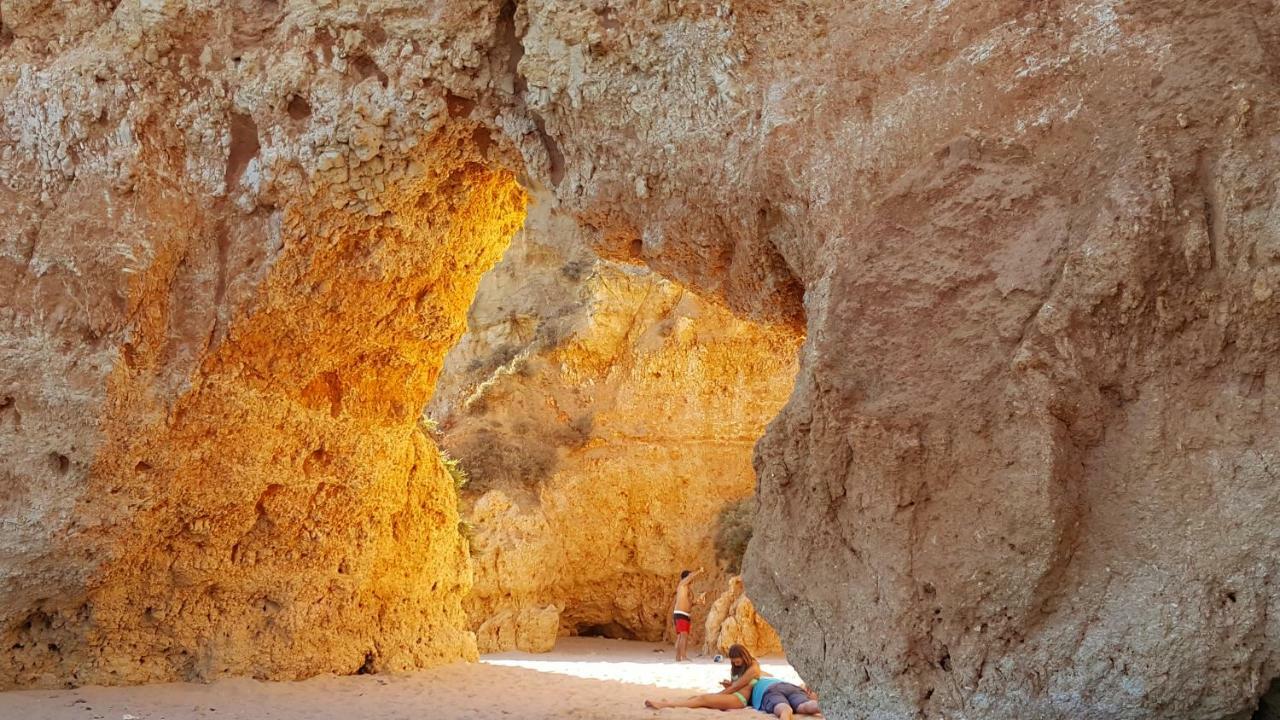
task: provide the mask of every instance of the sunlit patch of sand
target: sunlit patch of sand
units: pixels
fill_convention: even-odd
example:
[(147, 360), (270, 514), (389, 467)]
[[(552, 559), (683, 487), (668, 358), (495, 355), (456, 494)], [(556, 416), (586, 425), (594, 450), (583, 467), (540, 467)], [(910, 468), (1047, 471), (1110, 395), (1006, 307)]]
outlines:
[[(208, 684), (180, 683), (142, 686), (0, 693), (0, 717), (30, 720), (285, 720), (548, 720), (559, 717), (580, 720), (636, 720), (652, 718), (679, 720), (726, 718), (711, 710), (648, 710), (642, 707), (645, 698), (674, 697), (718, 690), (717, 681), (728, 676), (728, 664), (705, 658), (678, 664), (673, 661), (671, 648), (647, 643), (585, 638), (566, 638), (549, 654), (507, 653), (487, 656), (478, 664), (456, 664), (430, 670), (395, 675), (325, 676), (297, 682), (262, 682), (246, 679), (227, 679)], [(769, 674), (796, 680), (796, 675), (783, 658), (766, 658), (761, 663)], [(741, 710), (727, 717), (764, 718), (753, 710)]]

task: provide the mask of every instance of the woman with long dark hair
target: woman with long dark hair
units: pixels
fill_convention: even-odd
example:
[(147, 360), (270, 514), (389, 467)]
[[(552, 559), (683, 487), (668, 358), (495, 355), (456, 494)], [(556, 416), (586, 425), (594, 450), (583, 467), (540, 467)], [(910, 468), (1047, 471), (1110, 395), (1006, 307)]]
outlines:
[(729, 680), (720, 682), (724, 689), (718, 693), (698, 695), (681, 701), (647, 700), (644, 706), (656, 709), (676, 707), (730, 710), (751, 707), (752, 687), (763, 674), (758, 662), (743, 645), (735, 644), (729, 648), (728, 655), (730, 662), (731, 675)]

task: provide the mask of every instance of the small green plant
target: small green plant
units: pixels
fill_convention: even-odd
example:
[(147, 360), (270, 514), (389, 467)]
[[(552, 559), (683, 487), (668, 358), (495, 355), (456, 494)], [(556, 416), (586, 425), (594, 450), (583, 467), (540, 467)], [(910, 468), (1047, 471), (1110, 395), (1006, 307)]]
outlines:
[(419, 430), (430, 439), (438, 445), (441, 441), (442, 435), (440, 428), (436, 420), (428, 414), (425, 407), (418, 419), (417, 424)]
[(441, 458), (446, 470), (453, 480), (456, 491), (460, 492), (466, 485), (469, 481), (469, 477), (459, 460), (450, 456), (441, 449)]
[(427, 436), (432, 437), (438, 436), (439, 432), (438, 424), (435, 419), (431, 417), (425, 412), (419, 417), (419, 427)]
[(447, 473), (451, 476), (456, 490), (460, 492), (469, 482), (469, 477), (459, 460), (450, 456), (442, 446), (442, 436), (438, 423), (424, 411), (418, 419), (418, 427), (439, 449), (441, 460)]
[(724, 505), (718, 518), (714, 543), (717, 560), (724, 566), (727, 572), (734, 574), (740, 574), (748, 542), (751, 538), (754, 526), (756, 503), (756, 497), (752, 496)]

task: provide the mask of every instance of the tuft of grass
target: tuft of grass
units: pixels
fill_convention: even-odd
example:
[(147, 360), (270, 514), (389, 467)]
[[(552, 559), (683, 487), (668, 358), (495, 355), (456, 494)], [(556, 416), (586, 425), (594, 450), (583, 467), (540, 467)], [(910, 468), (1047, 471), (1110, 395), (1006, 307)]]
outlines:
[(756, 500), (754, 495), (725, 505), (719, 514), (714, 544), (717, 559), (730, 574), (741, 574), (743, 559), (753, 532), (756, 508)]
[(419, 426), (425, 434), (431, 437), (437, 436), (439, 433), (439, 426), (435, 419), (431, 417), (424, 412), (419, 419)]
[(420, 415), (417, 424), (419, 429), (429, 438), (439, 444), (442, 435), (437, 421), (428, 414), (425, 409)]
[(441, 449), (441, 458), (446, 470), (453, 480), (456, 491), (460, 492), (466, 486), (469, 481), (469, 477), (459, 460), (450, 456)]
[(418, 419), (418, 427), (426, 436), (434, 442), (439, 450), (442, 462), (446, 470), (453, 480), (455, 489), (460, 492), (466, 486), (470, 479), (468, 474), (462, 466), (459, 460), (449, 455), (441, 445), (443, 437), (437, 422), (424, 411)]

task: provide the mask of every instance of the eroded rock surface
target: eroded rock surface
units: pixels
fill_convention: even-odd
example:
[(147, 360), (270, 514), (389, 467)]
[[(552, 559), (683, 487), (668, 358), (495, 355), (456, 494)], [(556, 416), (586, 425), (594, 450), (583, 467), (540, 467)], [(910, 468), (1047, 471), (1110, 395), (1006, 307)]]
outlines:
[(750, 599), (746, 596), (741, 576), (731, 576), (724, 590), (713, 602), (706, 616), (704, 650), (706, 654), (725, 654), (733, 644), (743, 644), (755, 657), (782, 653), (783, 649), (776, 631), (759, 615)]
[[(207, 515), (214, 539), (198, 573), (169, 569), (170, 596), (197, 599), (223, 577), (233, 518), (248, 519), (270, 475), (219, 434), (228, 417), (262, 429), (238, 437), (308, 453), (325, 431), (272, 421), (262, 408), (224, 417), (249, 392), (302, 395), (301, 378), (332, 364), (299, 359), (336, 321), (278, 336), (271, 288), (296, 295), (298, 309), (332, 291), (302, 283), (329, 225), (392, 228), (402, 181), (429, 177), (416, 148), (468, 145), (480, 168), (441, 158), (478, 184), (506, 167), (549, 189), (605, 254), (640, 260), (747, 316), (791, 323), (806, 334), (796, 391), (757, 449), (761, 520), (746, 565), (746, 586), (834, 717), (1217, 718), (1248, 709), (1280, 671), (1278, 593), (1280, 266), (1275, 140), (1280, 21), (1275, 3), (1142, 0), (887, 2), (522, 2), (515, 3), (118, 2), (4, 3), (0, 66), (3, 295), (0, 430), (5, 458), (3, 620), (6, 684), (150, 679), (176, 670), (104, 671), (75, 647), (92, 627), (112, 664), (180, 645), (176, 628), (141, 634), (144, 607), (100, 617), (85, 597), (125, 578), (153, 578), (160, 551), (130, 532), (161, 528), (193, 548)], [(455, 332), (424, 330), (458, 323), (480, 261), (437, 303), (433, 285), (411, 345), (430, 334), (433, 349), (412, 354), (430, 376)], [(388, 394), (366, 427), (403, 428), (402, 449), (412, 445), (412, 401), (426, 400), (426, 381)], [(241, 616), (213, 594), (189, 607), (214, 628)], [(264, 660), (264, 676), (351, 665), (319, 649), (306, 669)], [(235, 338), (242, 323), (282, 362), (259, 367)], [(338, 264), (350, 279), (377, 277), (378, 262), (358, 250)], [(463, 244), (446, 224), (438, 277), (450, 279)], [(428, 534), (455, 521), (445, 499), (431, 513), (415, 526)], [(370, 538), (385, 539), (391, 512), (360, 515)], [(372, 594), (390, 606), (413, 605), (409, 583)], [(130, 449), (173, 446), (170, 436), (193, 444), (162, 460)], [(374, 502), (373, 472), (353, 482), (358, 502)], [(386, 355), (340, 353), (351, 372)], [(309, 487), (299, 456), (281, 485)], [(213, 513), (216, 486), (235, 499)], [(402, 180), (376, 181), (403, 159)], [(436, 183), (428, 208), (455, 191)], [(384, 327), (361, 315), (368, 336)], [(475, 134), (470, 117), (497, 131)]]
[(602, 261), (588, 253), (573, 224), (555, 216), (546, 198), (534, 202), (528, 222), (496, 269), (485, 277), (469, 316), (469, 331), (448, 357), (430, 413), (437, 419), (444, 445), (471, 477), (462, 494), (474, 532), (476, 586), (467, 604), (482, 650), (547, 648), (546, 608), (559, 611), (549, 634), (594, 634), (656, 641), (671, 633), (672, 592), (681, 569), (706, 568), (712, 575), (697, 582), (700, 593), (721, 588), (713, 544), (719, 513), (727, 503), (753, 494), (752, 446), (791, 391), (799, 339), (792, 328), (767, 327), (741, 320), (723, 308), (645, 270)]
[[(503, 152), (442, 85), (444, 74), (427, 59), (391, 62), (412, 46), (391, 22), (300, 3), (8, 3), (4, 3), (0, 149), (0, 409), (3, 495), (0, 686), (138, 682), (237, 674), (284, 678), (327, 672), (405, 668), (476, 655), (461, 603), (472, 582), (452, 484), (436, 450), (415, 427), (446, 350), (455, 343), (480, 274), (493, 265), (523, 218), (524, 193), (495, 157)], [(456, 57), (433, 62), (480, 72), (491, 60), (459, 31), (450, 37)], [(436, 19), (461, 25), (484, 18), (492, 36), (494, 11)]]
[(1277, 462), (1280, 319), (1275, 173), (1277, 9), (1269, 4), (1104, 3), (760, 3), (669, 14), (645, 4), (610, 16), (620, 27), (662, 27), (679, 52), (592, 24), (588, 10), (542, 3), (530, 30), (564, 39), (527, 50), (521, 65), (550, 88), (532, 98), (565, 158), (564, 201), (597, 229), (605, 250), (642, 259), (747, 311), (789, 318), (802, 285), (807, 332), (797, 390), (757, 450), (762, 510), (746, 567), (746, 585), (802, 670), (838, 717), (1216, 718), (1249, 706), (1277, 672)]

